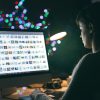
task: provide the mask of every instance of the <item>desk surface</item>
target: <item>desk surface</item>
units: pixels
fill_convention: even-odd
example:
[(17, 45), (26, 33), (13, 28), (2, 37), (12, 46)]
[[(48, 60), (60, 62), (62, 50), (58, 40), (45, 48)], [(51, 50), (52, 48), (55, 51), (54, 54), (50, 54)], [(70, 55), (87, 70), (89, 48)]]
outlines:
[[(17, 88), (16, 92), (12, 93), (11, 95), (7, 96), (7, 98), (12, 98), (10, 100), (12, 99), (12, 100), (14, 99), (14, 100), (18, 100), (18, 98), (23, 96), (28, 96), (31, 95), (33, 91), (35, 90), (36, 88), (39, 88), (40, 90), (43, 91), (43, 92), (46, 91), (46, 89), (42, 88), (42, 84), (33, 84), (33, 88), (21, 87), (20, 88)], [(61, 84), (62, 88), (59, 89), (50, 89), (51, 91), (54, 91), (54, 92), (60, 92), (61, 91), (62, 92), (66, 91), (68, 85), (66, 81), (63, 81), (62, 84)], [(9, 99), (8, 100), (9, 100)]]
[[(8, 98), (15, 99), (13, 100), (18, 100), (19, 97), (28, 96), (32, 94), (32, 92), (36, 89), (28, 89), (28, 88), (24, 91), (23, 92), (21, 88), (18, 90), (21, 90), (20, 93), (18, 93), (16, 92), (6, 97)], [(64, 91), (68, 88), (64, 87), (60, 88), (62, 89), (51, 89), (55, 92), (62, 91)], [(43, 88), (40, 89), (43, 90)]]

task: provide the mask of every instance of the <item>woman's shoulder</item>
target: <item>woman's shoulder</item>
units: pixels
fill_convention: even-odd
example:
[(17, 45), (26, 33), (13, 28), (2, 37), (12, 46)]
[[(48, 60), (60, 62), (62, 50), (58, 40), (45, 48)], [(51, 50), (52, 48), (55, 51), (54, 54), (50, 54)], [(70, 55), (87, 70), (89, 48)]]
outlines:
[(81, 61), (87, 60), (85, 61), (89, 60), (91, 61), (94, 60), (92, 61), (99, 60), (100, 60), (100, 50), (99, 52), (93, 53), (88, 53), (84, 55), (81, 59), (83, 60)]
[(84, 68), (88, 69), (89, 68), (94, 68), (94, 66), (100, 66), (100, 52), (96, 52), (98, 53), (88, 53), (83, 56), (78, 63), (76, 67), (78, 68), (76, 69)]
[[(77, 64), (75, 69), (85, 68), (93, 63), (94, 59), (93, 61), (94, 57), (94, 54), (92, 53), (88, 53), (83, 56), (82, 57)], [(96, 59), (96, 58), (95, 57), (95, 59)], [(83, 66), (83, 67), (82, 68), (82, 66)]]
[(88, 59), (92, 58), (93, 54), (92, 53), (88, 53), (84, 55), (83, 55), (81, 59), (79, 60), (79, 64), (80, 64), (86, 61), (86, 63)]
[(100, 51), (95, 53), (90, 52), (84, 55), (83, 56), (80, 60), (84, 60), (87, 59), (85, 60), (90, 59), (95, 59), (96, 57), (100, 57)]

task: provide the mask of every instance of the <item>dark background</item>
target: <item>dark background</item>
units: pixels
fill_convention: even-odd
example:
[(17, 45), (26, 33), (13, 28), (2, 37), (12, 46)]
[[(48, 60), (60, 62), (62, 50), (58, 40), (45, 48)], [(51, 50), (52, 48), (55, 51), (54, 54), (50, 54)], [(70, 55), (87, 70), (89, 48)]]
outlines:
[[(76, 25), (75, 20), (76, 17), (78, 12), (84, 7), (90, 4), (92, 2), (89, 0), (26, 0), (23, 6), (28, 10), (27, 15), (29, 19), (33, 21), (37, 21), (41, 13), (45, 8), (49, 9), (50, 14), (47, 20), (50, 24), (49, 28), (47, 29), (51, 36), (52, 35), (56, 33), (61, 31), (65, 31), (68, 32), (68, 35), (63, 39), (61, 45), (57, 47), (57, 51), (53, 53), (54, 54), (48, 57), (49, 63), (50, 68), (51, 66), (51, 71), (55, 76), (60, 75), (71, 74), (72, 71), (74, 67), (82, 56), (86, 53), (90, 51), (84, 48), (80, 38), (80, 33)], [(9, 13), (13, 11), (14, 9), (14, 2), (17, 1), (21, 1), (19, 0), (0, 0), (0, 10), (2, 10), (6, 13)]]

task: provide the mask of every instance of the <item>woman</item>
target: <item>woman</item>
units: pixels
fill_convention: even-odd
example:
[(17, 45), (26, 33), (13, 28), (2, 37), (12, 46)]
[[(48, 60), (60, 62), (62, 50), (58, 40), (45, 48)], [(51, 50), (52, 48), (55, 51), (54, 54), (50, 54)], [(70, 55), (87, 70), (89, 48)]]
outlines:
[[(80, 29), (81, 33), (82, 43), (83, 41), (84, 47), (91, 49), (90, 48), (92, 49), (92, 53), (89, 53), (83, 56), (78, 63), (75, 68), (72, 74), (72, 78), (70, 82), (69, 86), (67, 90), (62, 97), (61, 100), (100, 100), (100, 25), (99, 27), (100, 21), (100, 3), (99, 2), (92, 4), (86, 8), (82, 10), (79, 14), (77, 18), (77, 23)], [(46, 98), (45, 100), (50, 100), (50, 98)], [(34, 100), (39, 100), (37, 95), (37, 98)], [(41, 95), (46, 95), (44, 96), (48, 97), (47, 95), (43, 94)], [(40, 99), (43, 100), (45, 99)]]
[(77, 17), (77, 19), (76, 21), (79, 27), (81, 32), (81, 36), (84, 47), (87, 48), (92, 49), (92, 53), (89, 53), (83, 56), (79, 62), (76, 66), (72, 74), (72, 79), (67, 90), (63, 96), (61, 100), (100, 100), (100, 4), (99, 2), (95, 2), (97, 3), (92, 4), (86, 8), (81, 11)]

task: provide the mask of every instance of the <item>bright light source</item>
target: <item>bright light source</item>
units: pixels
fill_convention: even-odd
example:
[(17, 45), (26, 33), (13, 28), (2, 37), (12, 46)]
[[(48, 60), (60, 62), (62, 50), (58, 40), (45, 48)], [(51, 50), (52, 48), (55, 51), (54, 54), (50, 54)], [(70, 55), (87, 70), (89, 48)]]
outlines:
[(57, 40), (57, 43), (60, 44), (61, 44), (61, 40)]
[(59, 33), (58, 33), (50, 37), (50, 41), (57, 40), (62, 38), (66, 36), (68, 34), (65, 32), (61, 32)]
[(52, 50), (55, 51), (56, 51), (56, 47), (53, 47)]

